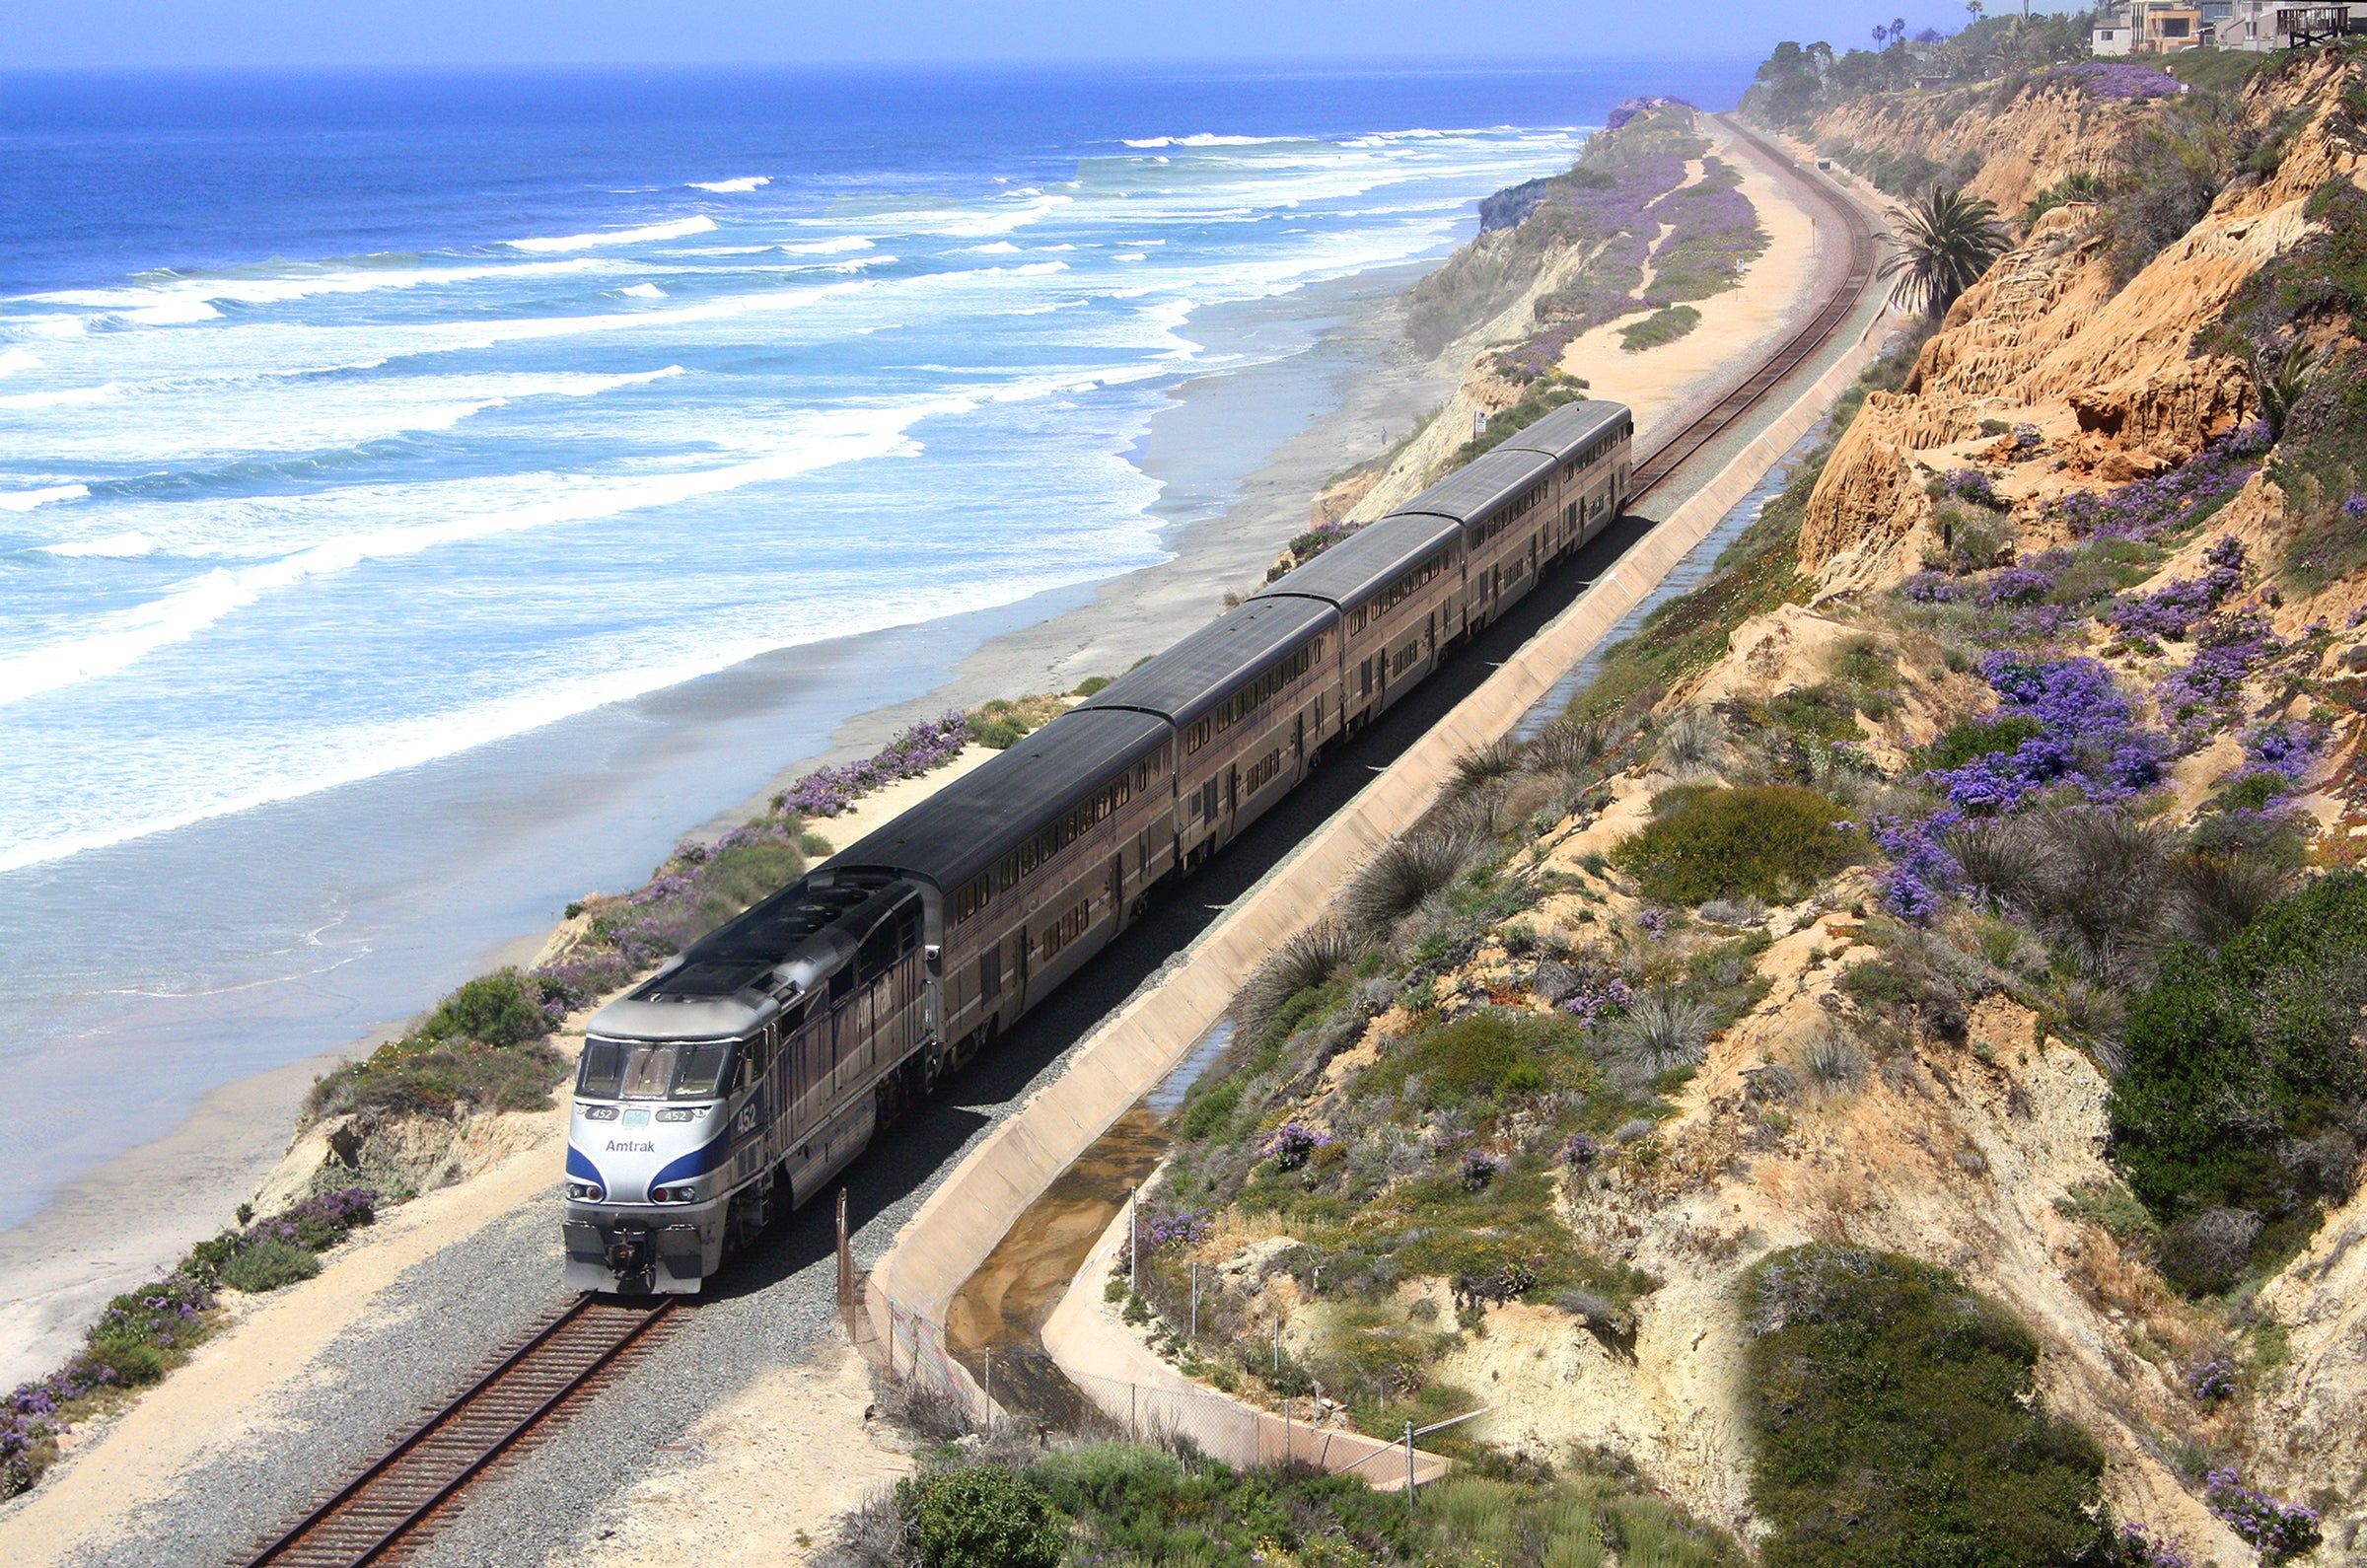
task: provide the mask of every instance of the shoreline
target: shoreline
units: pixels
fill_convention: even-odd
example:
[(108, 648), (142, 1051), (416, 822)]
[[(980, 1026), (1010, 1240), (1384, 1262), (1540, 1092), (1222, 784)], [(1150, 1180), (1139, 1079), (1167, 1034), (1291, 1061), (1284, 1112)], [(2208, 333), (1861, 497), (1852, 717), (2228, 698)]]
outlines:
[[(1200, 332), (1249, 336), (1314, 323), (1309, 343), (1260, 363), (1221, 367), (1180, 381), (1127, 457), (1162, 485), (1164, 561), (1094, 584), (1053, 589), (998, 608), (768, 652), (708, 677), (602, 712), (644, 731), (671, 722), (684, 744), (758, 737), (803, 706), (855, 692), (883, 667), (908, 691), (825, 722), (826, 743), (770, 768), (758, 786), (725, 808), (641, 803), (662, 844), (738, 825), (798, 774), (868, 753), (914, 720), (991, 698), (1072, 687), (1091, 674), (1112, 675), (1221, 610), (1225, 591), (1248, 593), (1288, 538), (1307, 526), (1308, 506), (1330, 474), (1380, 451), (1454, 391), (1455, 372), (1412, 359), (1397, 328), (1401, 291), (1434, 260), (1370, 270), (1264, 300), (1210, 307)], [(392, 1037), (435, 1001), (432, 985), (410, 998), (412, 1013), (365, 1020), (338, 1044), (231, 1076), (203, 1090), (179, 1119), (85, 1167), (0, 1235), (33, 1259), (0, 1294), (0, 1389), (44, 1373), (70, 1353), (106, 1299), (164, 1268), (222, 1224), (287, 1153), (313, 1078)], [(462, 978), (504, 963), (530, 962), (555, 929), (556, 907), (537, 917), (511, 899), (509, 910), (484, 911)], [(1296, 424), (1235, 479), (1225, 475), (1226, 446), (1276, 415)], [(534, 775), (531, 762), (518, 799), (477, 806), (516, 822), (542, 797), (563, 799), (569, 780)], [(564, 731), (593, 727), (568, 720), (485, 751), (566, 750)], [(577, 757), (570, 772), (612, 795), (631, 763)], [(334, 797), (374, 794), (378, 779), (287, 804), (336, 812)], [(943, 647), (967, 629), (982, 634), (968, 651), (947, 661)], [(391, 780), (463, 771), (434, 764)], [(827, 818), (812, 825), (835, 844)]]
[[(251, 1303), (268, 1322), (241, 1322), (198, 1352), (206, 1368), (191, 1368), (116, 1421), (95, 1424), (58, 1487), (43, 1487), (0, 1514), (0, 1526), (41, 1533), (69, 1521), (73, 1541), (50, 1539), (46, 1561), (77, 1554), (92, 1535), (139, 1516), (200, 1506), (185, 1482), (217, 1442), (195, 1428), (237, 1434), (305, 1427), (300, 1402), (326, 1435), (341, 1436), (355, 1424), (351, 1410), (316, 1396), (332, 1390), (339, 1373), (362, 1363), (364, 1348), (428, 1324), (462, 1295), (498, 1289), (525, 1301), (545, 1291), (555, 1237), (548, 1204), (554, 1200), (546, 1146), (522, 1152), (472, 1181), (431, 1193), (417, 1206), (394, 1211), (386, 1230), (361, 1236), (329, 1256), (323, 1285)], [(685, 1395), (659, 1420), (635, 1404), (631, 1431), (620, 1436), (591, 1424), (573, 1429), (512, 1483), (496, 1483), (492, 1513), (501, 1516), (505, 1501), (531, 1515), (460, 1530), (438, 1560), (469, 1561), (468, 1548), (487, 1545), (483, 1532), (516, 1528), (572, 1544), (557, 1554), (575, 1561), (589, 1532), (579, 1511), (543, 1521), (538, 1493), (568, 1474), (571, 1494), (592, 1499), (605, 1544), (623, 1527), (622, 1499), (646, 1499), (649, 1486), (662, 1486), (667, 1496), (711, 1496), (722, 1474), (763, 1470), (778, 1462), (784, 1444), (812, 1435), (782, 1422), (777, 1404), (764, 1403), (764, 1422), (745, 1420), (761, 1383), (734, 1379), (695, 1397)], [(821, 1220), (802, 1227), (813, 1255), (785, 1242), (799, 1271), (741, 1293), (720, 1293), (709, 1306), (715, 1337), (747, 1326), (750, 1352), (793, 1351), (780, 1326), (792, 1320), (817, 1343), (827, 1338), (826, 1283), (805, 1318), (790, 1287), (827, 1263)], [(1068, 1069), (1066, 1052), (1034, 1072), (1025, 1088), (947, 1107), (944, 1119), (967, 1149)], [(1276, 468), (1292, 447), (1326, 437), (1327, 424), (1355, 413), (1356, 397), (1343, 393), (1330, 413), (1309, 422), (1243, 484), (1225, 515), (1235, 517), (1258, 499), (1255, 479)], [(863, 1223), (857, 1246), (885, 1229), (897, 1236), (963, 1157), (957, 1148), (932, 1177)], [(826, 1523), (798, 1498), (750, 1499), (750, 1510), (805, 1528)], [(1267, 498), (1295, 526), (1306, 501), (1340, 462), (1332, 447), (1298, 495)], [(465, 1223), (496, 1246), (492, 1251), (426, 1223), (437, 1216)], [(418, 1288), (388, 1283), (384, 1270), (407, 1251)], [(849, 1405), (822, 1424), (850, 1440), (860, 1429)], [(424, 1271), (466, 1252), (466, 1264), (458, 1276), (445, 1266), (429, 1293)], [(781, 1366), (804, 1367), (813, 1344), (801, 1342)], [(419, 1378), (406, 1373), (394, 1392), (409, 1398)], [(663, 1453), (684, 1452), (681, 1460), (647, 1461), (653, 1443)], [(611, 1461), (607, 1469), (585, 1470), (588, 1457)], [(779, 1396), (774, 1384), (761, 1384), (763, 1400)], [(672, 1376), (680, 1381), (687, 1363), (676, 1357)], [(1251, 556), (1255, 573), (1272, 557)], [(510, 1266), (487, 1268), (498, 1253)], [(381, 1310), (391, 1291), (397, 1310)], [(838, 739), (865, 716), (843, 723)], [(192, 1424), (185, 1416), (200, 1409), (205, 1418)]]
[[(1263, 300), (1216, 307), (1201, 331), (1258, 330), (1261, 319), (1324, 319), (1304, 347), (1259, 363), (1215, 369), (1179, 382), (1128, 457), (1162, 486), (1164, 561), (1094, 584), (1049, 590), (1001, 608), (771, 652), (626, 707), (664, 700), (693, 725), (771, 717), (784, 667), (801, 661), (867, 674), (880, 654), (904, 647), (907, 685), (921, 650), (963, 624), (991, 629), (975, 647), (937, 666), (945, 677), (914, 694), (868, 706), (836, 720), (824, 747), (776, 767), (733, 807), (672, 817), (662, 839), (719, 834), (761, 811), (772, 795), (809, 768), (868, 754), (911, 722), (993, 697), (1070, 688), (1091, 675), (1112, 675), (1220, 611), (1225, 592), (1251, 592), (1331, 475), (1385, 452), (1428, 411), (1453, 404), (1470, 342), (1459, 341), (1428, 362), (1415, 360), (1397, 327), (1402, 290), (1433, 263), (1412, 261)], [(222, 1223), (285, 1155), (313, 1077), (401, 1032), (402, 1019), (381, 1021), (340, 1044), (213, 1085), (179, 1122), (107, 1158), (56, 1189), (49, 1202), (4, 1233), (36, 1259), (0, 1298), (0, 1388), (50, 1369), (108, 1296), (169, 1263)], [(1679, 421), (1708, 397), (1720, 367), (1695, 360), (1706, 332), (1637, 356), (1614, 351), (1605, 393), (1637, 401), (1639, 434)], [(1841, 258), (1826, 247), (1783, 254), (1800, 236), (1781, 219), (1768, 222), (1774, 243), (1739, 287), (1703, 304), (1754, 318), (1741, 335), (1754, 347), (1797, 317), (1810, 284)], [(1186, 487), (1220, 464), (1210, 452), (1313, 383), (1326, 389), (1292, 430), (1247, 472), (1195, 494)], [(555, 929), (555, 907), (541, 923), (515, 921), (480, 944), (466, 973), (533, 960)], [(1749, 193), (1791, 207), (1793, 195), (1765, 183), (1762, 166)], [(120, 1209), (126, 1190), (151, 1194), (128, 1221)], [(1730, 132), (1720, 137), (1747, 167), (1757, 160)], [(849, 840), (821, 818), (812, 826), (837, 846)], [(1766, 311), (1768, 289), (1779, 289), (1789, 301)], [(434, 999), (424, 991), (411, 999), (421, 1013)]]

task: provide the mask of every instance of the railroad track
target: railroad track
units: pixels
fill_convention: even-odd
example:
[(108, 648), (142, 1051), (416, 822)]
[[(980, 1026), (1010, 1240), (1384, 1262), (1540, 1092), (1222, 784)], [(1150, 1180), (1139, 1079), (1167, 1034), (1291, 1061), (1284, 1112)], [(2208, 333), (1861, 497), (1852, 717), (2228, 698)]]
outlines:
[[(1651, 492), (1761, 401), (1824, 345), (1857, 308), (1874, 277), (1877, 251), (1875, 228), (1862, 209), (1802, 171), (1802, 183), (1840, 223), (1850, 242), (1849, 267), (1842, 281), (1810, 320), (1761, 363), (1755, 373), (1654, 450), (1634, 469), (1630, 506)], [(1786, 164), (1792, 162), (1756, 132), (1730, 119), (1727, 123), (1738, 133)]]
[(565, 1406), (604, 1380), (630, 1353), (647, 1346), (674, 1312), (676, 1297), (661, 1297), (653, 1304), (622, 1304), (586, 1295), (539, 1326), (522, 1345), (498, 1359), (467, 1389), (292, 1528), (246, 1560), (251, 1568), (343, 1568), (394, 1563), (426, 1539), (437, 1517), (486, 1468), (534, 1439)]
[[(249, 1568), (345, 1568), (395, 1563), (424, 1541), (474, 1479), (550, 1428), (553, 1420), (657, 1336), (676, 1310), (677, 1297), (660, 1298), (655, 1304), (622, 1304), (586, 1295), (538, 1327), (521, 1346), (498, 1359), (469, 1387), (342, 1488), (246, 1561)], [(1814, 317), (1780, 346), (1743, 383), (1657, 448), (1634, 470), (1634, 500), (1648, 494), (1757, 405), (1822, 347), (1856, 308), (1875, 273), (1875, 229), (1860, 209), (1811, 180), (1808, 188), (1839, 219), (1852, 244), (1848, 272)], [(1764, 139), (1738, 125), (1738, 132), (1764, 147)]]

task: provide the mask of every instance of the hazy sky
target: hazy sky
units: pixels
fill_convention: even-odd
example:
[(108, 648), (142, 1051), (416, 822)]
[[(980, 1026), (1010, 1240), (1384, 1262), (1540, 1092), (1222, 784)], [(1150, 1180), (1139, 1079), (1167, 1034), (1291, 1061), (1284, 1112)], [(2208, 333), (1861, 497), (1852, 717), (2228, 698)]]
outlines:
[(1741, 0), (1549, 0), (1540, 5), (1488, 0), (0, 0), (0, 68), (567, 63), (777, 63), (908, 60), (1508, 61), (1526, 57), (1557, 61), (1592, 56), (1757, 55), (1781, 37), (1854, 44), (1892, 16), (1952, 32), (1968, 19), (1960, 0), (1884, 0), (1880, 5), (1821, 0), (1767, 6)]

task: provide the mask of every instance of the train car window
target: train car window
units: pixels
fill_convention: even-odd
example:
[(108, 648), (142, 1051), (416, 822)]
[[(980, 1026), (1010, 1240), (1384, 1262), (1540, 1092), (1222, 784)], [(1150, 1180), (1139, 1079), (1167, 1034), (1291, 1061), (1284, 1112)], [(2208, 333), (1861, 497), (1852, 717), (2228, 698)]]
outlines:
[(632, 1048), (624, 1069), (620, 1098), (641, 1099), (657, 1099), (666, 1097), (675, 1073), (677, 1046), (669, 1045), (640, 1045)]
[(714, 1096), (723, 1080), (732, 1052), (729, 1044), (691, 1044), (681, 1049), (680, 1070), (673, 1086), (674, 1098), (708, 1098)]
[(956, 900), (956, 924), (966, 920), (989, 903), (993, 891), (994, 874), (990, 872), (974, 878), (961, 888)]
[(856, 960), (857, 979), (868, 982), (891, 966), (897, 955), (897, 921), (884, 920), (865, 937), (858, 948)]
[(752, 1081), (762, 1076), (770, 1060), (770, 1033), (759, 1033), (745, 1042), (742, 1051), (743, 1081)]
[(1021, 855), (1015, 852), (1004, 857), (999, 866), (998, 878), (1001, 889), (1008, 890), (1018, 885), (1022, 875)]
[(852, 966), (842, 966), (830, 974), (828, 991), (831, 1004), (834, 1008), (852, 992), (855, 977)]
[(616, 1097), (625, 1057), (625, 1047), (611, 1041), (594, 1039), (587, 1041), (583, 1052), (579, 1075), (578, 1095), (585, 1098), (604, 1099)]

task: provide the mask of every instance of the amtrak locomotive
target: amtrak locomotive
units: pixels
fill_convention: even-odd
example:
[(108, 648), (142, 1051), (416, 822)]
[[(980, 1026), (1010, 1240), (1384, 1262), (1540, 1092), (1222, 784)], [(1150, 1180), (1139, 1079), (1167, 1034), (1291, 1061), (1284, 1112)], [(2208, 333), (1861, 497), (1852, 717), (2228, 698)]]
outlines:
[(898, 1109), (992, 1041), (1143, 912), (1151, 889), (1199, 865), (1299, 783), (1328, 747), (1371, 722), (1619, 514), (1629, 494), (1632, 418), (1623, 404), (1590, 401), (1565, 405), (1196, 632), (704, 938), (590, 1021), (577, 1083), (567, 1158), (566, 1281), (572, 1287), (628, 1293), (691, 1292), (777, 1211), (809, 1202)]

